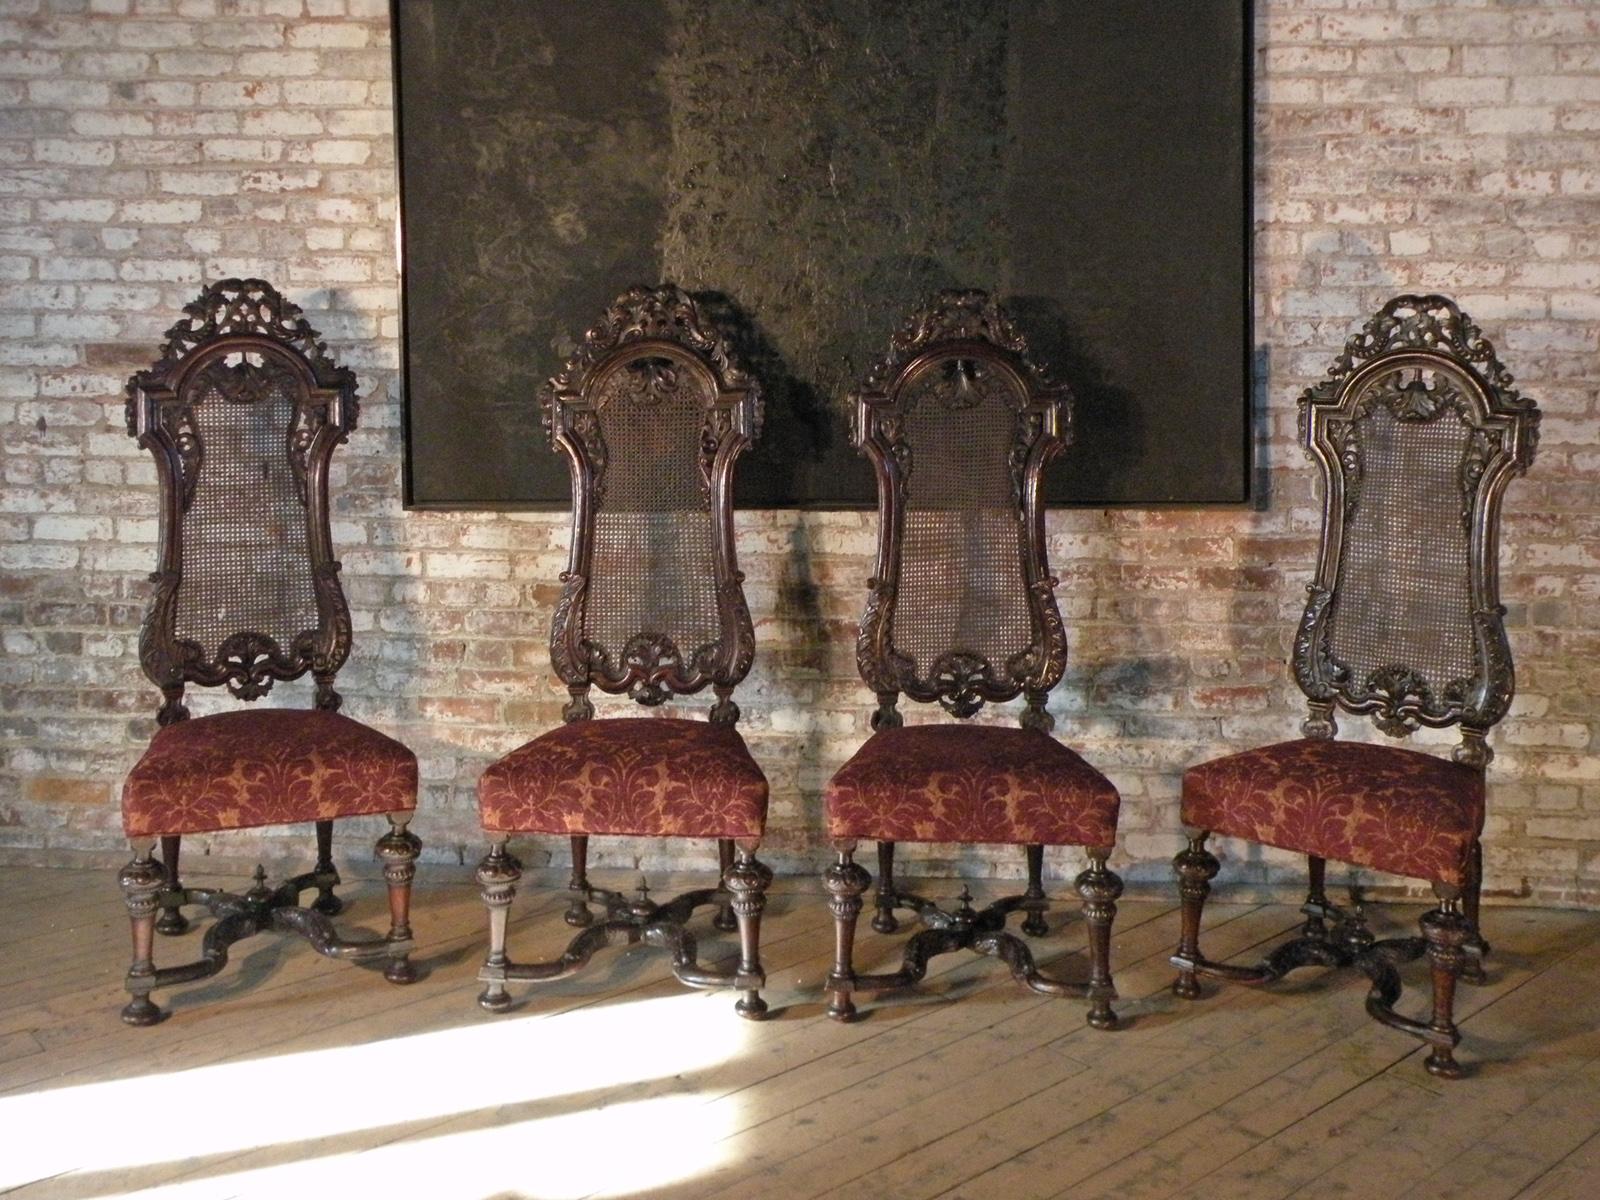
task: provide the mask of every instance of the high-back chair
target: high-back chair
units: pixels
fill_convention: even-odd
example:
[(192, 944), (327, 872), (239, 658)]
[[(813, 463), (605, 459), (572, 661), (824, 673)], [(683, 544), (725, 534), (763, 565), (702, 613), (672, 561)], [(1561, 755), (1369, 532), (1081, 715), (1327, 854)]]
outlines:
[[(874, 464), (880, 500), (877, 564), (857, 643), (858, 671), (879, 699), (871, 737), (825, 786), (827, 825), (839, 858), (823, 877), (837, 929), (835, 964), (827, 979), (829, 1016), (846, 1021), (855, 1015), (853, 992), (911, 986), (924, 977), (930, 956), (967, 947), (1004, 960), (1019, 980), (1045, 994), (1088, 996), (1092, 1026), (1113, 1027), (1109, 938), (1121, 881), (1105, 864), (1115, 841), (1119, 796), (1112, 784), (1054, 737), (1046, 699), (1064, 673), (1067, 647), (1045, 551), (1041, 474), (1070, 434), (1070, 397), (1029, 359), (1026, 343), (1003, 311), (982, 291), (946, 291), (913, 316), (856, 396), (856, 442)], [(951, 912), (898, 886), (893, 873), (894, 845), (904, 841), (1013, 844), (1026, 847), (1028, 890), (974, 911), (966, 894)], [(1076, 879), (1090, 932), (1088, 983), (1054, 980), (1037, 971), (1028, 945), (1004, 929), (1010, 912), (1024, 912), (1023, 933), (1044, 935), (1043, 849), (1047, 845), (1085, 846), (1090, 866)], [(897, 909), (914, 913), (926, 928), (909, 938), (900, 972), (858, 975), (853, 968), (854, 931), (870, 876), (852, 857), (862, 838), (877, 840), (879, 869), (873, 928), (889, 933), (898, 927)], [(967, 723), (986, 703), (1010, 700), (1025, 697), (1019, 729)], [(900, 696), (938, 704), (958, 721), (905, 727), (897, 705)]]
[[(758, 933), (771, 873), (754, 855), (764, 831), (769, 785), (735, 728), (740, 711), (731, 696), (753, 663), (754, 633), (735, 556), (732, 503), (734, 462), (759, 432), (758, 385), (735, 364), (722, 337), (688, 294), (669, 286), (631, 289), (616, 300), (543, 395), (547, 431), (571, 466), (573, 512), (570, 560), (550, 637), (552, 666), (569, 691), (564, 724), (515, 750), (486, 769), (479, 783), (480, 815), (492, 847), (476, 873), (489, 914), (490, 944), (479, 1003), (494, 1012), (511, 1006), (507, 981), (546, 981), (574, 973), (604, 944), (645, 942), (671, 951), (673, 973), (688, 986), (740, 988), (737, 1012), (752, 1019), (765, 1013)], [(506, 954), (506, 921), (521, 866), (506, 846), (512, 834), (569, 835), (574, 863), (567, 923), (584, 928), (560, 960), (516, 965)], [(722, 863), (721, 887), (688, 892), (665, 904), (592, 887), (586, 873), (588, 838), (594, 835), (716, 839)], [(705, 719), (596, 718), (589, 694), (594, 686), (650, 706), (710, 688), (716, 698)], [(737, 970), (723, 973), (700, 966), (687, 921), (696, 907), (717, 906), (717, 928), (738, 927), (741, 950)], [(605, 909), (597, 924), (590, 903)]]
[[(412, 981), (409, 895), (420, 843), (407, 828), (417, 799), (417, 759), (405, 746), (340, 713), (335, 677), (351, 650), (352, 628), (329, 533), (329, 462), (357, 422), (356, 377), (334, 363), (299, 309), (262, 281), (229, 279), (208, 287), (170, 331), (159, 362), (128, 382), (127, 429), (154, 456), (160, 491), (158, 566), (153, 599), (140, 636), (140, 664), (164, 697), (155, 738), (125, 781), (121, 808), (135, 857), (119, 876), (132, 923), (133, 956), (123, 1020), (145, 1026), (165, 1015), (150, 999), (151, 990), (216, 974), (227, 963), (229, 944), (267, 927), (302, 934), (323, 954), (349, 960), (387, 958), (386, 977), (397, 984)], [(183, 835), (314, 821), (318, 856), (313, 870), (268, 889), (262, 869), (245, 895), (182, 886), (178, 870)], [(342, 908), (331, 850), (334, 819), (387, 813), (391, 828), (376, 843), (389, 889), (391, 929), (383, 941), (344, 941), (328, 920)], [(192, 719), (184, 702), (186, 686), (224, 687), (240, 701), (258, 701), (278, 682), (311, 674), (316, 683), (311, 709), (246, 708)], [(186, 906), (199, 905), (216, 919), (204, 935), (201, 960), (185, 966), (154, 967), (153, 933), (183, 934)], [(311, 908), (298, 907), (299, 893), (317, 889)]]
[[(1453, 1000), (1457, 977), (1480, 980), (1486, 947), (1478, 928), (1488, 731), (1505, 715), (1513, 695), (1512, 663), (1498, 591), (1498, 544), (1503, 490), (1533, 462), (1539, 415), (1532, 401), (1521, 396), (1478, 327), (1442, 295), (1392, 299), (1350, 340), (1324, 380), (1300, 398), (1302, 436), (1322, 479), (1323, 525), (1318, 563), (1293, 649), (1294, 677), (1310, 703), (1302, 738), (1199, 764), (1184, 773), (1181, 809), (1190, 844), (1174, 859), (1184, 911), (1174, 992), (1190, 1000), (1200, 994), (1197, 976), (1264, 984), (1301, 965), (1356, 966), (1372, 979), (1367, 1008), (1374, 1018), (1428, 1043), (1427, 1070), (1444, 1078), (1458, 1076)], [(1212, 963), (1198, 949), (1202, 907), (1220, 865), (1204, 844), (1212, 832), (1307, 854), (1310, 876), (1303, 931), (1253, 968)], [(1327, 859), (1430, 882), (1440, 904), (1421, 918), (1421, 937), (1373, 941), (1359, 904), (1348, 910), (1331, 904), (1324, 889)], [(1450, 760), (1393, 746), (1336, 740), (1335, 709), (1372, 716), (1379, 731), (1400, 739), (1422, 727), (1460, 727), (1461, 739)], [(1433, 1011), (1425, 1021), (1402, 1016), (1393, 1008), (1401, 993), (1398, 965), (1426, 954), (1431, 968)]]

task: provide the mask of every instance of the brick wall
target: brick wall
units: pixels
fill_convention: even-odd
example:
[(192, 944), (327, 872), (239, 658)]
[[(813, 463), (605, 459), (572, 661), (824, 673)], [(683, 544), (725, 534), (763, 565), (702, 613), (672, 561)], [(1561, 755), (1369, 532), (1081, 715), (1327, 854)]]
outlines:
[[(472, 784), (486, 760), (559, 719), (543, 641), (567, 534), (548, 516), (406, 514), (400, 507), (393, 153), (386, 0), (0, 0), (0, 622), (0, 854), (10, 861), (112, 861), (122, 857), (116, 799), (121, 777), (151, 731), (155, 697), (136, 666), (136, 632), (155, 548), (153, 469), (122, 431), (121, 385), (204, 280), (254, 274), (282, 283), (362, 378), (364, 425), (340, 460), (335, 530), (357, 626), (357, 651), (341, 679), (348, 712), (403, 737), (421, 754), (425, 793), (417, 826), (433, 863), (471, 863), (480, 852)], [(1258, 0), (1256, 341), (1259, 347), (1259, 506), (1248, 510), (1060, 512), (1048, 524), (1074, 661), (1053, 702), (1063, 734), (1112, 775), (1125, 796), (1118, 863), (1134, 880), (1161, 881), (1177, 839), (1178, 771), (1201, 757), (1294, 735), (1302, 708), (1284, 661), (1311, 563), (1317, 522), (1310, 470), (1294, 443), (1294, 400), (1367, 313), (1402, 289), (1444, 289), (1478, 318), (1546, 416), (1539, 463), (1509, 494), (1503, 581), (1521, 691), (1497, 737), (1487, 847), (1490, 890), (1547, 902), (1600, 902), (1600, 453), (1595, 440), (1600, 332), (1600, 5), (1452, 0)], [(738, 522), (761, 653), (742, 698), (750, 743), (774, 782), (769, 857), (791, 871), (820, 861), (820, 784), (866, 735), (869, 705), (853, 669), (851, 640), (869, 566), (871, 523), (858, 513), (742, 513)], [(1227, 880), (1269, 887), (1296, 871), (1291, 858), (1225, 844)], [(280, 856), (308, 838), (268, 832), (195, 839), (197, 854)], [(940, 849), (934, 863), (1014, 873), (1017, 856)], [(599, 844), (604, 863), (631, 867), (635, 846)], [(340, 844), (358, 864), (371, 830), (357, 827)], [(1074, 855), (1051, 853), (1054, 874), (1073, 869)]]

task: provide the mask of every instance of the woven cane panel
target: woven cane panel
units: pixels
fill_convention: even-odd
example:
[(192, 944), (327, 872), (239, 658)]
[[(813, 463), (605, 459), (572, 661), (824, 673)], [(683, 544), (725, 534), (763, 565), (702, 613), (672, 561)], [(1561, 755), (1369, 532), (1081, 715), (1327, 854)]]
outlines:
[(318, 628), (319, 620), (311, 574), (305, 510), (298, 493), (287, 450), (287, 437), (295, 411), (295, 384), (280, 378), (245, 402), (229, 399), (208, 372), (190, 397), (204, 453), (191, 504), (181, 524), (181, 583), (177, 591), (175, 636), (197, 642), (209, 658), (223, 639), (239, 631), (266, 634), (287, 650), (297, 634)]
[(1475, 676), (1469, 584), (1469, 539), (1462, 518), (1461, 465), (1472, 431), (1448, 408), (1432, 421), (1400, 420), (1380, 406), (1357, 424), (1361, 463), (1358, 482), (1347, 476), (1359, 489), (1353, 513), (1348, 518), (1330, 622), (1329, 646), (1334, 657), (1352, 669), (1354, 690), (1365, 691), (1368, 677), (1376, 669), (1402, 666), (1420, 673), (1437, 692), (1450, 681)]
[(1004, 381), (973, 362), (961, 367), (953, 362), (943, 371), (933, 370), (914, 383), (905, 400), (905, 439), (912, 456), (907, 480), (898, 592), (891, 633), (895, 650), (913, 660), (923, 678), (941, 655), (955, 651), (981, 656), (1001, 675), (1009, 658), (1033, 644), (1033, 627), (1025, 586), (1022, 528), (1010, 461), (1022, 398)]
[(599, 422), (607, 459), (600, 481), (602, 493), (596, 512), (590, 582), (585, 612), (585, 636), (617, 660), (627, 642), (637, 634), (667, 635), (687, 659), (700, 647), (720, 642), (715, 580), (714, 519), (702, 492), (699, 468), (700, 441), (709, 395), (682, 369), (663, 377), (657, 369), (633, 371), (600, 396)]

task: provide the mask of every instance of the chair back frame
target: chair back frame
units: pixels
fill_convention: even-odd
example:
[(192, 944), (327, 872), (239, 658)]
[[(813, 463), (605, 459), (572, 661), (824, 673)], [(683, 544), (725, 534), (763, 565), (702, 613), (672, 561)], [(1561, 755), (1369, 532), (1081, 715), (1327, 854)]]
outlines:
[[(329, 520), (328, 475), (332, 453), (357, 425), (356, 375), (329, 359), (325, 345), (299, 309), (261, 279), (227, 279), (207, 287), (169, 330), (157, 364), (129, 379), (125, 411), (128, 431), (154, 457), (160, 492), (158, 568), (151, 578), (156, 590), (140, 633), (140, 665), (165, 698), (157, 719), (162, 726), (189, 716), (183, 701), (184, 685), (225, 686), (236, 697), (250, 702), (268, 693), (274, 682), (314, 674), (317, 708), (336, 710), (341, 701), (332, 684), (352, 645), (351, 621), (333, 553)], [(285, 432), (284, 451), (304, 514), (308, 565), (317, 614), (317, 626), (294, 633), (287, 647), (265, 632), (243, 628), (223, 637), (213, 652), (177, 633), (178, 602), (183, 580), (183, 530), (206, 464), (205, 421), (197, 414), (198, 400), (212, 389), (227, 403), (255, 403), (276, 387), (293, 397), (293, 414)]]
[[(992, 297), (979, 290), (940, 291), (892, 337), (890, 353), (875, 366), (854, 396), (856, 444), (872, 462), (879, 490), (879, 531), (875, 570), (857, 640), (857, 663), (861, 676), (878, 695), (880, 703), (872, 727), (896, 727), (902, 722), (895, 706), (900, 692), (919, 702), (936, 702), (956, 717), (974, 716), (986, 701), (1005, 701), (1027, 693), (1024, 727), (1049, 730), (1054, 722), (1044, 707), (1049, 693), (1064, 673), (1068, 648), (1047, 559), (1040, 480), (1044, 467), (1071, 441), (1071, 397), (1067, 388), (1052, 381), (1030, 355), (1026, 340)], [(894, 648), (893, 627), (899, 592), (911, 451), (906, 436), (906, 403), (914, 387), (933, 370), (974, 363), (996, 372), (1021, 402), (1008, 456), (1017, 511), (1020, 566), (1033, 627), (1032, 645), (1000, 665), (954, 646), (924, 671)]]
[[(686, 292), (669, 285), (631, 288), (616, 299), (563, 368), (542, 390), (543, 421), (554, 448), (568, 456), (572, 488), (572, 537), (568, 568), (560, 577), (563, 587), (553, 618), (550, 643), (552, 666), (572, 697), (563, 713), (568, 722), (593, 716), (588, 694), (590, 686), (652, 706), (711, 686), (718, 698), (710, 719), (731, 725), (739, 715), (730, 695), (754, 662), (754, 631), (736, 558), (732, 509), (733, 470), (737, 459), (759, 434), (761, 399), (758, 382), (739, 367), (720, 333)], [(615, 656), (586, 636), (585, 609), (594, 562), (597, 512), (603, 500), (610, 457), (601, 430), (600, 411), (619, 389), (628, 388), (627, 371), (641, 371), (647, 380), (661, 359), (679, 372), (677, 385), (695, 388), (704, 411), (695, 465), (712, 538), (719, 640), (705, 647), (679, 648), (666, 634), (639, 630)], [(683, 470), (685, 463), (664, 463), (664, 470)]]
[[(1405, 295), (1391, 300), (1347, 344), (1326, 380), (1306, 390), (1299, 402), (1303, 444), (1323, 478), (1323, 522), (1317, 566), (1293, 649), (1294, 675), (1311, 704), (1305, 734), (1316, 738), (1334, 736), (1334, 706), (1355, 714), (1372, 714), (1381, 731), (1401, 738), (1422, 727), (1462, 726), (1465, 741), (1456, 758), (1465, 761), (1487, 760), (1483, 734), (1507, 713), (1514, 691), (1514, 673), (1498, 586), (1498, 549), (1502, 502), (1508, 482), (1531, 466), (1537, 444), (1539, 413), (1533, 401), (1521, 396), (1481, 330), (1446, 297)], [(1475, 675), (1466, 681), (1427, 680), (1414, 664), (1394, 663), (1359, 678), (1331, 652), (1329, 636), (1350, 525), (1361, 490), (1363, 461), (1356, 423), (1370, 416), (1375, 406), (1386, 407), (1398, 422), (1429, 422), (1455, 415), (1469, 431), (1457, 476), (1467, 549), (1467, 579)], [(1421, 381), (1425, 371), (1437, 382), (1430, 391)], [(1395, 382), (1417, 372), (1414, 385)]]

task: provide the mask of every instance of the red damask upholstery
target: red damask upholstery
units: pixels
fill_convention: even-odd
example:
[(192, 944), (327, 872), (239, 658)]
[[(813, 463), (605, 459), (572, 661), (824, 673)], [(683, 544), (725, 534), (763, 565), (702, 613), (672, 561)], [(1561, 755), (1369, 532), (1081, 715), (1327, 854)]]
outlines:
[(486, 831), (505, 833), (609, 834), (711, 838), (757, 838), (763, 833), (768, 797), (768, 783), (735, 728), (706, 721), (665, 718), (608, 718), (567, 723), (516, 749), (486, 769), (478, 785), (480, 813)]
[(1470, 847), (1481, 832), (1485, 813), (1482, 772), (1436, 756), (1395, 747), (1325, 739), (1303, 739), (1264, 747), (1191, 767), (1183, 777), (1181, 815), (1187, 825), (1286, 849), (1429, 881), (1458, 885), (1464, 883)]
[(322, 710), (248, 709), (176, 722), (161, 729), (126, 780), (123, 791), (123, 824), (129, 837), (194, 833), (412, 810), (416, 803), (418, 776), (416, 755), (398, 742), (345, 716)]
[(1114, 845), (1120, 799), (1115, 786), (1072, 751), (1048, 734), (1015, 728), (951, 723), (881, 729), (831, 778), (824, 793), (830, 837), (880, 840), (1102, 846)]

